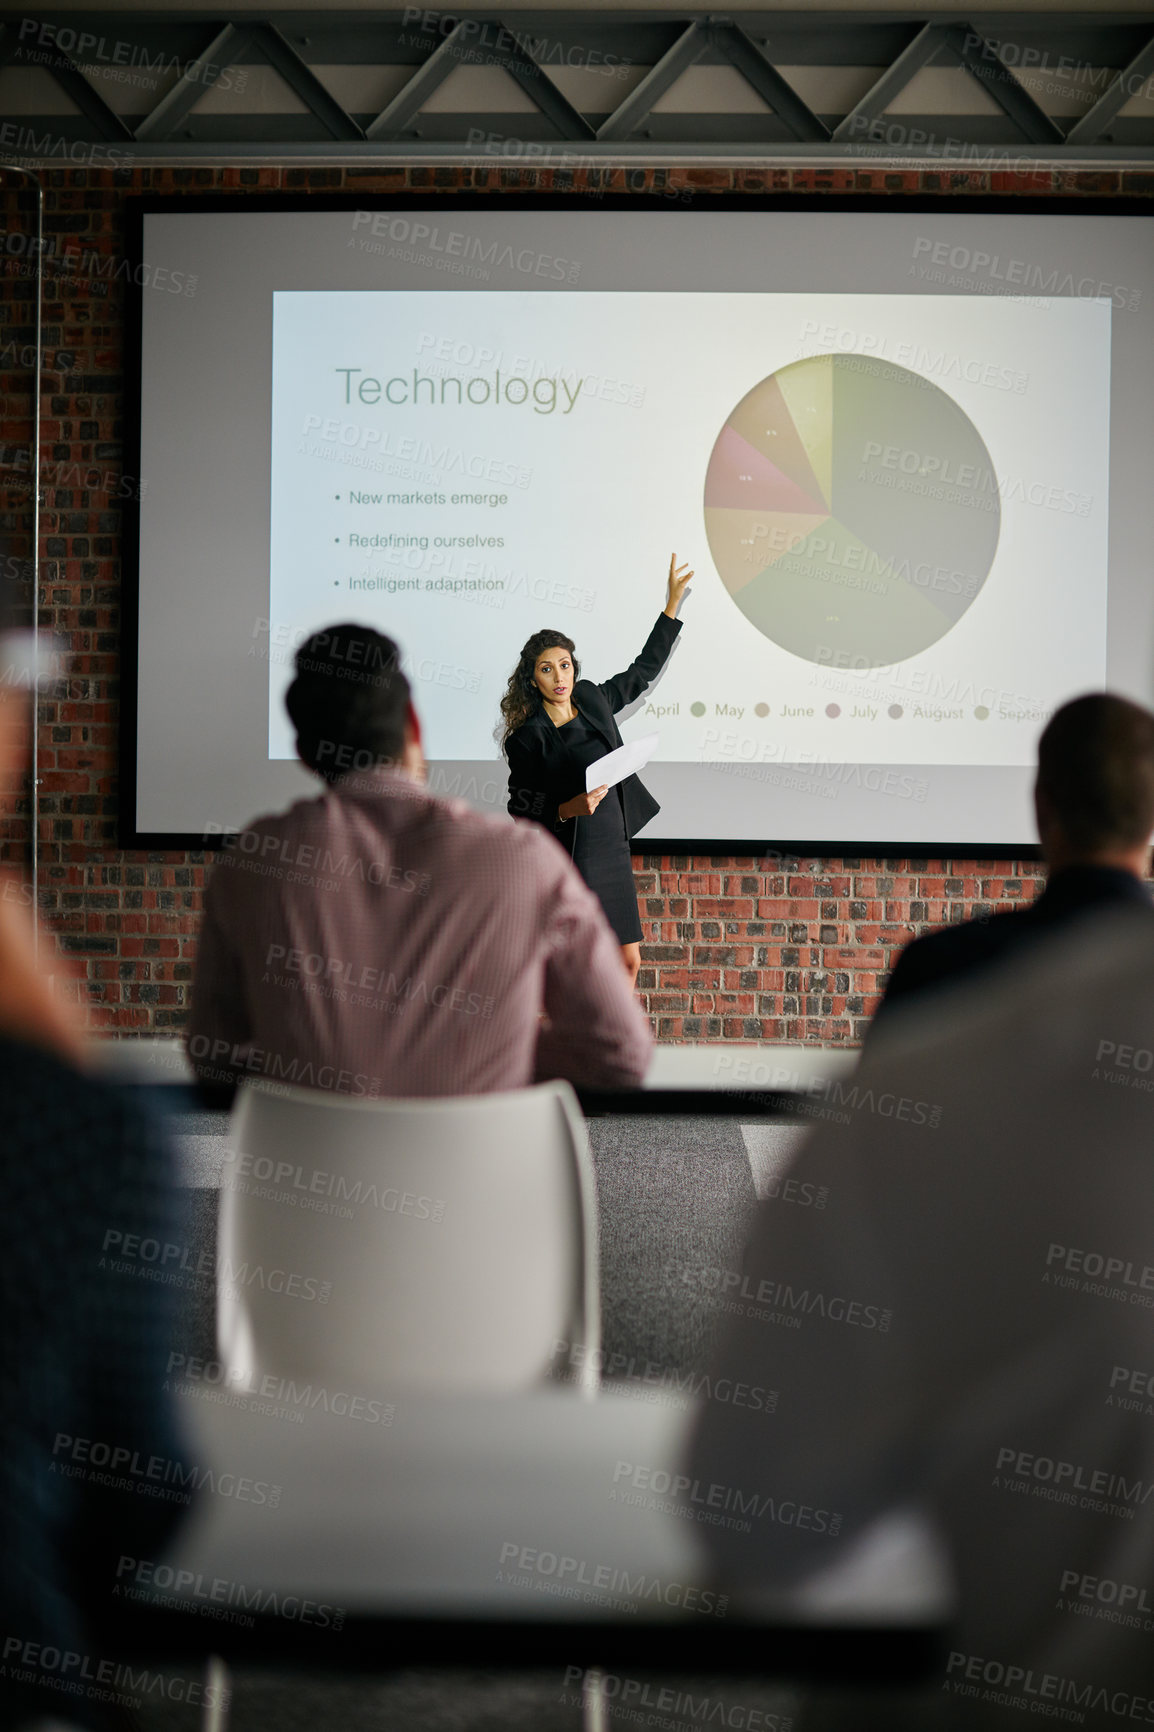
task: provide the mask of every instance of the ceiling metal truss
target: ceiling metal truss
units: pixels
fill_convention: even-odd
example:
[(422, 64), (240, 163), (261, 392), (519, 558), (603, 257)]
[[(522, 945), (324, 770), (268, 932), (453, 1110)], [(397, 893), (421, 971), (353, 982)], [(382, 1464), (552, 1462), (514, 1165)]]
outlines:
[[(549, 163), (736, 159), (933, 161), (1145, 162), (1154, 158), (1154, 14), (973, 14), (941, 21), (914, 13), (595, 13), (492, 10), (447, 12), (415, 6), (376, 13), (50, 13), (0, 16), (0, 160), (61, 160), (61, 144), (105, 150), (109, 161), (277, 161), (507, 160)], [(947, 106), (918, 111), (918, 79), (932, 69), (952, 94)], [(487, 107), (477, 104), (478, 85), (459, 83), (465, 70), (488, 74)], [(745, 94), (710, 109), (705, 90)], [(677, 102), (689, 74), (699, 77), (694, 98)], [(458, 97), (446, 102), (448, 80), (457, 77)], [(699, 74), (720, 68), (711, 87)], [(364, 106), (375, 81), (382, 94)]]

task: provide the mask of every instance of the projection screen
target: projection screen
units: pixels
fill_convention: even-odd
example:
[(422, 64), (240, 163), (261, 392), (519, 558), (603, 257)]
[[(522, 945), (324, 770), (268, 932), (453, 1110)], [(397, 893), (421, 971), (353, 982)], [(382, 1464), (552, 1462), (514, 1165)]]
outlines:
[(283, 702), (296, 649), (310, 632), (344, 619), (369, 623), (401, 644), (436, 790), (503, 813), (507, 774), (494, 736), (500, 696), (524, 639), (541, 628), (572, 637), (586, 677), (602, 681), (630, 664), (662, 606), (671, 554), (695, 569), (673, 655), (651, 688), (619, 718), (624, 737), (659, 736), (644, 779), (663, 806), (634, 847), (1013, 852), (1034, 842), (1030, 789), (1038, 733), (1059, 703), (1105, 685), (1148, 703), (1154, 693), (1151, 440), (1154, 411), (1154, 219), (1149, 205), (1067, 201), (501, 199), (396, 204), (220, 198), (138, 202), (127, 417), (140, 501), (126, 538), (125, 842), (199, 847), (318, 787), (297, 761)]

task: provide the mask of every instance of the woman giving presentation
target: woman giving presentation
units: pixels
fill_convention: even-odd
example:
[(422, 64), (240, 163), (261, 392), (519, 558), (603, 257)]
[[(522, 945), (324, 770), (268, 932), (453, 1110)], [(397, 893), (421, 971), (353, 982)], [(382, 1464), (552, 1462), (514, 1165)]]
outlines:
[(541, 823), (569, 848), (578, 870), (599, 899), (622, 948), (624, 962), (634, 982), (639, 968), (642, 931), (633, 879), (630, 839), (660, 808), (635, 774), (615, 786), (585, 791), (585, 769), (591, 763), (623, 743), (613, 716), (641, 695), (663, 667), (682, 626), (675, 616), (693, 571), (678, 567), (671, 557), (666, 605), (640, 653), (625, 671), (599, 684), (580, 678), (574, 642), (563, 633), (545, 630), (535, 633), (523, 647), (501, 703), (501, 738), (510, 769), (508, 811)]

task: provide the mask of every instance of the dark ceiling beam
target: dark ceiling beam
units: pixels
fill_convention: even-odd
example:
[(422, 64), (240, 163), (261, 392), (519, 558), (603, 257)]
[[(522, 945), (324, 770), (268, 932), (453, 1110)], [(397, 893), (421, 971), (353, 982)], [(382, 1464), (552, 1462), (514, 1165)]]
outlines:
[(757, 44), (736, 24), (711, 26), (711, 40), (726, 60), (736, 68), (798, 140), (825, 144), (831, 138), (830, 130), (797, 94)]
[[(245, 13), (219, 3), (210, 10), (171, 12), (0, 12), (0, 66), (10, 80), (24, 67), (46, 69), (71, 100), (72, 112), (21, 115), (22, 134), (44, 143), (44, 161), (63, 144), (132, 144), (136, 160), (252, 160), (264, 148), (268, 160), (386, 161), (412, 156), (414, 145), (438, 160), (544, 161), (555, 148), (578, 146), (592, 161), (671, 162), (682, 149), (688, 159), (933, 162), (1021, 168), (1039, 162), (1147, 163), (1154, 152), (1154, 121), (1122, 112), (1154, 70), (1154, 0), (1146, 16), (1087, 9), (1075, 14), (960, 12), (935, 20), (913, 10), (845, 13), (762, 11), (720, 16), (699, 11), (543, 12), (498, 4), (406, 22), (410, 9)], [(994, 101), (977, 114), (893, 115), (894, 106), (924, 66), (960, 66)], [(661, 101), (696, 64), (735, 68), (765, 106), (759, 113), (666, 111)], [(533, 103), (532, 115), (500, 99), (482, 112), (427, 111), (434, 94), (458, 66), (498, 66)], [(849, 114), (801, 99), (779, 67), (878, 67), (879, 75)], [(1099, 96), (1073, 125), (1050, 117), (1016, 73), (1023, 65), (1052, 70), (1073, 67)], [(95, 68), (127, 62), (174, 81), (143, 118), (122, 119), (103, 97)], [(402, 88), (378, 113), (349, 112), (321, 81), (323, 69), (356, 66), (403, 78)], [(297, 100), (276, 113), (242, 105), (240, 84), (232, 82), (227, 105), (201, 101), (230, 65), (271, 66)], [(561, 68), (631, 68), (638, 85), (613, 106), (624, 87), (616, 75), (580, 85), (583, 113), (567, 95)]]
[(947, 51), (956, 55), (958, 61), (983, 87), (1016, 127), (1027, 142), (1037, 144), (1061, 144), (1065, 137), (1063, 130), (1049, 117), (980, 33), (965, 25), (950, 28)]
[(596, 136), (601, 143), (622, 142), (643, 128), (655, 104), (691, 66), (699, 60), (709, 46), (709, 25), (699, 20), (688, 25), (661, 58), (623, 100), (598, 130)]
[(109, 106), (84, 75), (70, 56), (54, 44), (38, 51), (49, 56), (45, 67), (68, 97), (73, 101), (93, 127), (98, 142), (129, 142), (133, 136), (129, 127)]
[(463, 20), (456, 24), (432, 53), (365, 130), (366, 139), (378, 142), (399, 139), (412, 129), (419, 115), (429, 98), (462, 62), (466, 35)]
[(943, 47), (947, 39), (948, 29), (945, 25), (930, 23), (918, 30), (906, 47), (834, 129), (831, 138), (832, 143), (868, 141), (871, 129), (881, 120), (896, 98)]
[(335, 140), (363, 139), (366, 135), (361, 127), (332, 96), (275, 25), (266, 21), (252, 25), (248, 60), (250, 65), (257, 53), (268, 62)]
[(1119, 72), (1092, 108), (1073, 125), (1065, 135), (1067, 145), (1088, 145), (1097, 143), (1106, 127), (1112, 124), (1130, 99), (1147, 80), (1154, 67), (1154, 36), (1151, 36), (1126, 67)]
[(522, 43), (504, 27), (499, 27), (496, 45), (485, 51), (492, 62), (502, 67), (534, 101), (540, 111), (556, 129), (561, 138), (575, 142), (588, 142), (596, 136), (594, 128), (568, 100), (549, 76), (531, 57)]
[(209, 88), (215, 83), (224, 69), (243, 60), (252, 34), (246, 27), (227, 23), (212, 39), (195, 61), (184, 64), (176, 82), (136, 127), (134, 137), (136, 142), (150, 142), (170, 138)]

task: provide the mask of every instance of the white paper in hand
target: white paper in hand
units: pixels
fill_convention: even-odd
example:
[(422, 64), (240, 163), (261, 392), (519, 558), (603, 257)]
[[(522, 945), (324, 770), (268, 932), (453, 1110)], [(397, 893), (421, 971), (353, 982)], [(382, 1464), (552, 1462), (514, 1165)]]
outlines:
[(593, 762), (586, 768), (586, 792), (603, 785), (613, 786), (640, 770), (655, 753), (659, 740), (658, 733), (651, 733), (636, 740), (630, 741)]

